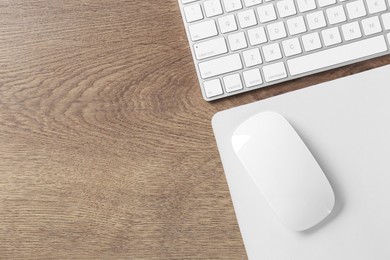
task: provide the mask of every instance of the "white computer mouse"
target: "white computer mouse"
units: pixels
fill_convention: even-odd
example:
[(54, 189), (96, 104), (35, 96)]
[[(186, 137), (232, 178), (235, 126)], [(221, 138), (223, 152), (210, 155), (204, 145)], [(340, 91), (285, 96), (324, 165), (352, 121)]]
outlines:
[(232, 137), (232, 144), (235, 152), (243, 166), (280, 220), (287, 226), (296, 231), (304, 231), (318, 224), (330, 214), (334, 206), (335, 198), (331, 185), (317, 162), (305, 144), (293, 128), (283, 116), (275, 112), (262, 112), (251, 117), (239, 125)]

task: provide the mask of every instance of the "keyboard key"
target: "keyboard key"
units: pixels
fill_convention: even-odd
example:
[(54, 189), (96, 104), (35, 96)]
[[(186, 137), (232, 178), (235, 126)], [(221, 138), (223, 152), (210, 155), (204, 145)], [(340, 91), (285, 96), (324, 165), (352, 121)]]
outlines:
[(252, 9), (238, 13), (238, 18), (241, 28), (245, 28), (250, 27), (258, 24), (257, 23), (257, 22), (254, 10)]
[(298, 38), (293, 38), (283, 41), (282, 44), (283, 50), (286, 56), (288, 57), (302, 53), (302, 49), (300, 44)]
[(295, 58), (287, 61), (288, 67), (292, 76), (297, 75), (321, 69), (343, 63), (348, 62), (365, 57), (372, 55), (381, 53), (387, 51), (387, 46), (383, 35), (355, 42), (329, 49), (307, 55)]
[(234, 31), (238, 29), (236, 21), (234, 17), (234, 15), (227, 15), (229, 16), (225, 16), (218, 19), (218, 22), (220, 27), (221, 33), (226, 33)]
[(214, 36), (218, 35), (218, 34), (215, 22), (213, 20), (209, 20), (204, 22), (188, 26), (191, 38), (194, 41), (196, 41), (208, 38)]
[(189, 22), (189, 23), (203, 19), (203, 15), (200, 4), (199, 3), (195, 3), (197, 4), (194, 4), (184, 7), (184, 11), (187, 22)]
[(285, 38), (287, 35), (284, 25), (285, 24), (281, 21), (279, 22), (273, 23), (267, 26), (268, 33), (271, 41), (283, 38)]
[(252, 46), (267, 42), (267, 38), (265, 33), (265, 29), (262, 27), (258, 27), (250, 30), (248, 30), (248, 33), (249, 41)]
[(287, 77), (287, 74), (284, 63), (282, 62), (278, 62), (270, 65), (264, 66), (262, 67), (264, 76), (266, 82), (270, 82), (278, 80)]
[(350, 19), (355, 19), (361, 17), (366, 16), (366, 10), (364, 5), (363, 0), (359, 0), (357, 1), (351, 2), (347, 4), (346, 5), (348, 15)]
[(324, 43), (325, 46), (331, 46), (336, 44), (341, 43), (341, 36), (338, 28), (336, 27), (328, 29), (322, 31), (321, 33)]
[(303, 13), (308, 11), (313, 10), (317, 7), (316, 6), (315, 0), (297, 0), (296, 3), (297, 1), (299, 11)]
[(231, 50), (234, 51), (242, 49), (247, 47), (248, 46), (246, 40), (245, 36), (243, 32), (238, 32), (240, 33), (233, 34), (228, 36), (228, 39)]
[(328, 6), (336, 3), (336, 0), (318, 0), (318, 3), (320, 7)]
[(197, 44), (194, 45), (195, 54), (197, 59), (200, 60), (216, 56), (222, 54), (227, 53), (228, 51), (224, 37), (214, 39), (210, 40)]
[(369, 13), (372, 14), (384, 11), (387, 9), (386, 5), (385, 0), (370, 0), (366, 1)]
[(284, 0), (277, 2), (277, 6), (279, 14), (279, 16), (283, 18), (286, 17), (297, 14), (296, 13), (296, 9), (295, 8), (294, 1), (292, 0)]
[(205, 79), (224, 74), (238, 70), (242, 69), (243, 68), (242, 63), (240, 57), (238, 53), (230, 55), (200, 63), (199, 64), (199, 70), (202, 78)]
[(313, 30), (327, 26), (326, 25), (326, 23), (324, 15), (322, 11), (319, 11), (308, 14), (306, 17), (308, 22), (308, 24), (310, 29)]
[(357, 21), (343, 25), (342, 26), (342, 31), (345, 41), (348, 41), (356, 39), (362, 37), (362, 33), (361, 32), (360, 27)]
[(248, 7), (254, 6), (262, 3), (262, 0), (244, 0), (245, 6)]
[(235, 11), (241, 9), (242, 9), (242, 5), (241, 0), (222, 0), (224, 1), (224, 5), (226, 10), (226, 12), (230, 12)]
[(245, 85), (248, 88), (260, 85), (263, 83), (261, 76), (260, 70), (256, 68), (248, 71), (244, 71), (243, 74)]
[(204, 7), (206, 16), (209, 17), (213, 17), (219, 15), (223, 13), (222, 8), (220, 1), (221, 0), (207, 0), (203, 2)]
[(199, 0), (181, 0), (183, 4), (185, 4), (197, 1)]
[(273, 4), (266, 4), (268, 5), (261, 6), (257, 8), (259, 19), (261, 23), (265, 23), (274, 20), (276, 20), (277, 17), (276, 14)]
[(375, 17), (372, 17), (362, 20), (362, 25), (364, 34), (368, 36), (373, 34), (378, 33), (382, 31), (382, 28), (378, 17), (377, 16), (373, 16)]
[(340, 6), (337, 6), (327, 9), (326, 12), (328, 20), (331, 25), (346, 21), (346, 17), (343, 6), (342, 5), (338, 5)]
[(384, 27), (385, 30), (389, 30), (390, 28), (390, 13), (386, 13), (381, 16)]
[(296, 35), (307, 31), (306, 26), (304, 20), (302, 16), (297, 16), (299, 17), (292, 18), (287, 20), (287, 24), (290, 35)]
[(232, 74), (234, 75), (230, 75), (223, 78), (224, 83), (225, 87), (225, 88), (228, 93), (243, 89), (243, 87), (240, 76), (239, 74)]
[(311, 33), (303, 36), (302, 39), (303, 44), (305, 51), (310, 51), (318, 49), (322, 47), (322, 46), (318, 32), (314, 32), (316, 33)]
[(219, 79), (215, 79), (213, 80), (204, 82), (204, 84), (203, 84), (206, 97), (209, 98), (224, 94), (223, 93), (223, 91), (221, 83)]
[(262, 48), (264, 55), (265, 60), (268, 62), (276, 60), (283, 58), (282, 57), (281, 51), (278, 43), (275, 43), (267, 45)]
[(262, 60), (260, 52), (258, 48), (254, 48), (256, 49), (253, 49), (243, 52), (244, 61), (246, 66), (249, 67), (250, 67), (261, 64), (262, 62)]

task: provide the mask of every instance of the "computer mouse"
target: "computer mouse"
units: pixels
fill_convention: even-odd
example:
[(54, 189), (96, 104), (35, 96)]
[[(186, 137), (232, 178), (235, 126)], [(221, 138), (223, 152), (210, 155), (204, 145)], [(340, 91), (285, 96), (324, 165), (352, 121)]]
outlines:
[(333, 190), (326, 176), (312, 154), (294, 129), (284, 117), (278, 113), (270, 111), (256, 114), (242, 122), (233, 133), (231, 141), (234, 151), (247, 173), (261, 192), (271, 208), (285, 225), (296, 231), (304, 231), (318, 224), (330, 214), (335, 204), (335, 198)]

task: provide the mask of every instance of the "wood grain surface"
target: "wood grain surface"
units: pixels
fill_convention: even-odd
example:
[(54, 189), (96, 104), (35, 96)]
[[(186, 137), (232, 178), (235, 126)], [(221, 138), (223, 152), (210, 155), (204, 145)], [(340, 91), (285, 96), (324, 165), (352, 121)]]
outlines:
[(381, 58), (211, 103), (203, 101), (198, 85), (193, 64), (176, 0), (159, 1), (151, 0), (29, 0), (0, 0), (0, 259), (245, 259), (246, 255), (235, 216), (210, 124), (211, 117), (215, 112), (389, 63), (390, 57)]

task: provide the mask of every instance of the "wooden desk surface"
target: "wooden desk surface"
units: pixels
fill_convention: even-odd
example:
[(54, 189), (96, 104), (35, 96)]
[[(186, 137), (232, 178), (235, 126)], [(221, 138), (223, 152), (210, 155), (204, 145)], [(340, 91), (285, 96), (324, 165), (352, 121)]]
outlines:
[(246, 256), (210, 124), (211, 116), (218, 111), (389, 63), (390, 57), (381, 58), (212, 103), (204, 102), (201, 96), (176, 0), (159, 1), (127, 0), (8, 1), (0, 0), (0, 259), (244, 259)]

